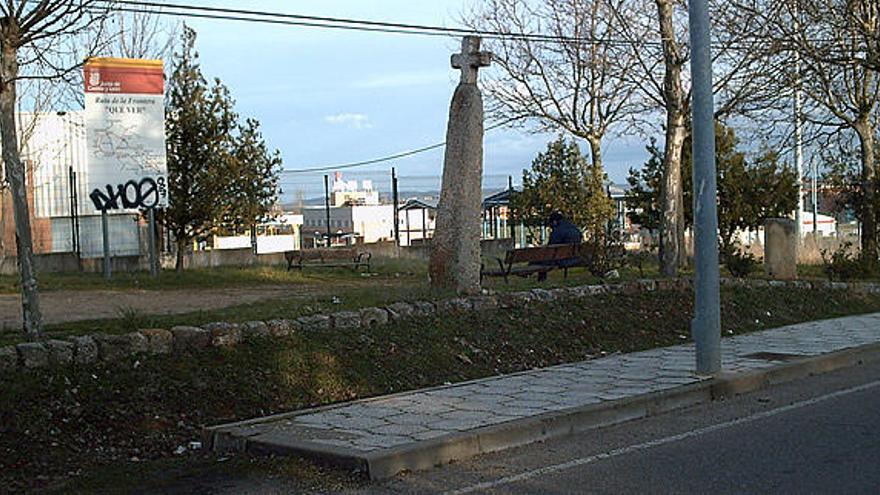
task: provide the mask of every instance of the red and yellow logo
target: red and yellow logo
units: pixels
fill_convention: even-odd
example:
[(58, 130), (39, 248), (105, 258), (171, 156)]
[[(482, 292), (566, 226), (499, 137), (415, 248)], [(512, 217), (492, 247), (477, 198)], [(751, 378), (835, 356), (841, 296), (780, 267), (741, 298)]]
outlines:
[(164, 66), (162, 60), (151, 60), (112, 58), (99, 58), (95, 57), (87, 60), (84, 67), (85, 83), (85, 93), (160, 95), (164, 93)]

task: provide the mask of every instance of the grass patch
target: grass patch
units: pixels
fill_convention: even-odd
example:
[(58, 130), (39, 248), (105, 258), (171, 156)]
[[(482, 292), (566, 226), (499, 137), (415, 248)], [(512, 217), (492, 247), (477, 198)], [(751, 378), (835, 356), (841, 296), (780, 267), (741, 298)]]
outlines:
[[(328, 274), (310, 275), (300, 281), (304, 295), (292, 298), (273, 298), (216, 309), (162, 315), (132, 308), (119, 308), (116, 318), (83, 320), (45, 326), (48, 338), (61, 338), (98, 332), (109, 333), (125, 333), (144, 328), (170, 328), (177, 325), (200, 325), (216, 321), (241, 322), (282, 318), (290, 319), (310, 314), (327, 313), (373, 306), (381, 306), (400, 301), (433, 300), (455, 297), (451, 291), (440, 291), (430, 288), (426, 282), (425, 263), (417, 260), (379, 260), (376, 270), (377, 276), (364, 278), (347, 270), (336, 270)], [(484, 288), (500, 292), (594, 284), (600, 284), (602, 280), (593, 276), (585, 268), (572, 268), (566, 279), (562, 271), (556, 270), (550, 273), (546, 281), (538, 282), (534, 276), (529, 278), (510, 277), (508, 284), (501, 278), (488, 278), (484, 280)], [(24, 339), (19, 328), (0, 329), (0, 346), (18, 343)], [(277, 268), (241, 269), (241, 272), (258, 279), (258, 273), (270, 273), (263, 280), (286, 276), (286, 272)], [(621, 280), (639, 279), (640, 273), (637, 269), (623, 268), (620, 272)], [(229, 280), (229, 272), (224, 269), (217, 277)]]
[[(285, 266), (225, 267), (190, 269), (180, 273), (170, 270), (163, 270), (157, 278), (150, 276), (149, 272), (116, 272), (110, 280), (105, 280), (101, 273), (41, 273), (38, 278), (40, 289), (44, 291), (71, 290), (83, 291), (94, 290), (161, 290), (248, 287), (268, 285), (310, 285), (338, 281), (364, 279), (361, 274), (345, 268), (307, 268), (302, 272), (296, 269), (287, 271)], [(372, 265), (373, 271), (380, 277), (420, 276), (426, 273), (426, 263), (416, 260), (402, 260), (377, 258)], [(20, 283), (18, 276), (0, 275), (0, 293), (19, 293)]]
[[(255, 341), (232, 349), (213, 349), (181, 357), (142, 357), (116, 364), (0, 375), (0, 484), (13, 491), (58, 486), (64, 491), (66, 481), (76, 479), (97, 491), (110, 487), (123, 493), (133, 486), (131, 480), (103, 481), (102, 474), (119, 468), (130, 468), (136, 457), (139, 471), (156, 472), (175, 464), (174, 448), (198, 437), (203, 426), (335, 402), (587, 359), (607, 353), (635, 351), (687, 342), (692, 311), (691, 291), (663, 291), (633, 295), (612, 294), (548, 304), (544, 303), (478, 315), (464, 314), (388, 325), (359, 331), (329, 331), (295, 335), (285, 339)], [(749, 289), (724, 287), (722, 295), (724, 334), (748, 332), (797, 322), (880, 310), (880, 297), (839, 291), (828, 292), (782, 288)]]
[[(170, 328), (177, 325), (201, 325), (212, 322), (221, 321), (240, 323), (257, 320), (263, 321), (280, 318), (289, 319), (312, 314), (333, 312), (373, 306), (380, 306), (400, 301), (411, 301), (451, 297), (452, 293), (433, 290), (423, 283), (404, 278), (393, 281), (377, 281), (361, 287), (338, 287), (339, 290), (326, 290), (323, 294), (297, 298), (274, 298), (213, 310), (207, 310), (169, 315), (151, 315), (133, 308), (121, 308), (117, 311), (118, 317), (113, 319), (85, 320), (45, 326), (47, 338), (62, 338), (99, 332), (113, 334), (124, 333), (146, 328)], [(18, 329), (9, 329), (0, 333), (0, 345), (8, 345), (22, 342), (22, 335)]]

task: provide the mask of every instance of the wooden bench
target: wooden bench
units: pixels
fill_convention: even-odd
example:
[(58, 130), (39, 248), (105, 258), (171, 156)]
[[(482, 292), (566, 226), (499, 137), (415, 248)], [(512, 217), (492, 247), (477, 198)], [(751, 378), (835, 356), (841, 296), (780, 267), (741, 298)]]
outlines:
[(569, 266), (558, 266), (556, 262), (580, 257), (580, 245), (572, 244), (559, 244), (553, 245), (514, 249), (507, 251), (504, 259), (497, 257), (498, 269), (486, 269), (481, 266), (481, 279), (485, 276), (502, 276), (507, 284), (510, 275), (525, 277), (539, 273), (546, 273), (554, 269), (563, 268), (566, 279)]
[(353, 248), (324, 248), (322, 249), (314, 249), (295, 251), (286, 251), (284, 255), (288, 265), (287, 270), (295, 267), (301, 271), (306, 267), (349, 267), (356, 271), (363, 266), (368, 273), (370, 269), (371, 252), (359, 252)]

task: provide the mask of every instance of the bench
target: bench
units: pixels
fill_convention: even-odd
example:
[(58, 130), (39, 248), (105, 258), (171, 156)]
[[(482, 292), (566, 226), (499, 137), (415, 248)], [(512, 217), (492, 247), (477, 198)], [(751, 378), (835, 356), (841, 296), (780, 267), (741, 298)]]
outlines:
[(314, 249), (295, 251), (286, 251), (284, 255), (288, 265), (287, 270), (295, 267), (301, 271), (306, 267), (349, 267), (356, 271), (363, 266), (368, 273), (370, 269), (371, 252), (359, 252), (355, 249), (351, 248), (324, 248), (322, 249)]
[(497, 257), (498, 269), (486, 269), (482, 265), (481, 270), (481, 279), (485, 276), (503, 277), (506, 284), (510, 275), (515, 275), (528, 278), (532, 274), (546, 273), (557, 268), (562, 268), (567, 279), (568, 268), (575, 265), (559, 266), (555, 262), (581, 257), (581, 245), (573, 244), (559, 244), (554, 245), (514, 249), (507, 251), (504, 259)]

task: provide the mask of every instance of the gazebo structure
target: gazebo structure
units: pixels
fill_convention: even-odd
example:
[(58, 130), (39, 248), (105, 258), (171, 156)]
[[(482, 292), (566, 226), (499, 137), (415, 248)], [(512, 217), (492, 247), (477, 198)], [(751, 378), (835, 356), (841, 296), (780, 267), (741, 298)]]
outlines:
[(433, 237), (435, 227), (436, 213), (437, 206), (417, 199), (410, 199), (398, 208), (400, 245), (405, 246), (410, 246), (414, 240), (424, 240)]
[(482, 239), (514, 239), (514, 243), (520, 245), (525, 245), (525, 240), (518, 237), (524, 237), (524, 229), (521, 225), (517, 226), (516, 221), (513, 217), (512, 209), (510, 205), (512, 195), (517, 191), (512, 187), (488, 196), (482, 201)]

